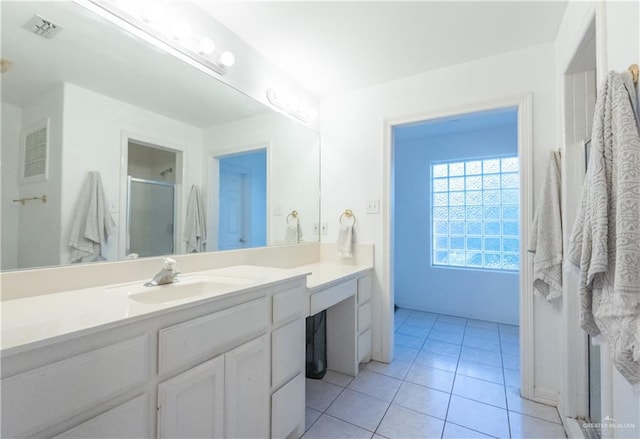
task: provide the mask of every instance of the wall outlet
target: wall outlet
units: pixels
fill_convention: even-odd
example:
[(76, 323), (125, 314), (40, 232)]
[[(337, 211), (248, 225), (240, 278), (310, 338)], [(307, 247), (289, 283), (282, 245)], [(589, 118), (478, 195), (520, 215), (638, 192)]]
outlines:
[(313, 234), (315, 235), (319, 235), (320, 231), (320, 227), (319, 223), (315, 222), (317, 223), (313, 223)]
[(282, 206), (281, 204), (277, 204), (273, 206), (273, 216), (281, 216), (282, 214)]
[(365, 213), (368, 214), (379, 214), (380, 212), (380, 204), (379, 200), (367, 200), (365, 204)]
[(323, 222), (321, 225), (321, 234), (323, 235), (327, 235), (328, 233), (328, 224), (327, 222)]

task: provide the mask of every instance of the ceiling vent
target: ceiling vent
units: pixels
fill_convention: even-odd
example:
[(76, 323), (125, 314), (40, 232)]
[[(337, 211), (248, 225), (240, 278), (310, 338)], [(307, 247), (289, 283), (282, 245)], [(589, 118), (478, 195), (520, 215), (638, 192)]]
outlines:
[(25, 23), (23, 27), (29, 31), (34, 33), (37, 35), (46, 39), (50, 39), (62, 30), (62, 27), (38, 15), (34, 15), (29, 21)]

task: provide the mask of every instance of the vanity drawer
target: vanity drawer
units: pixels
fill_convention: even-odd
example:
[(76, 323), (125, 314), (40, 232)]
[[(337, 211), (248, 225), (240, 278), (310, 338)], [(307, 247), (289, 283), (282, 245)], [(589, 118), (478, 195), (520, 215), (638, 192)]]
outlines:
[(177, 370), (207, 356), (211, 357), (215, 355), (229, 350), (249, 339), (266, 332), (267, 324), (267, 298), (262, 298), (256, 300), (163, 329), (159, 330), (159, 373), (162, 374)]
[(273, 295), (272, 311), (273, 325), (278, 326), (296, 318), (304, 316), (304, 308), (306, 300), (306, 291), (304, 287), (296, 287), (277, 293)]
[(366, 276), (358, 279), (358, 304), (362, 305), (363, 304), (370, 301), (372, 292), (372, 288), (371, 275)]
[(353, 279), (339, 284), (320, 291), (311, 295), (310, 304), (310, 315), (314, 315), (321, 311), (326, 309), (348, 298), (357, 294), (358, 290), (357, 279)]
[(301, 371), (304, 369), (305, 355), (305, 339), (306, 333), (304, 319), (300, 318), (272, 332), (272, 384), (273, 388), (278, 388)]
[(371, 329), (365, 330), (365, 332), (358, 336), (358, 362), (361, 363), (366, 361), (370, 358), (371, 352)]
[(358, 307), (358, 334), (360, 334), (371, 327), (371, 302), (368, 302)]
[(30, 436), (109, 400), (131, 389), (145, 384), (149, 378), (150, 367), (149, 356), (149, 340), (147, 334), (82, 354), (23, 373), (2, 380), (2, 437)]
[(275, 439), (282, 439), (290, 437), (296, 429), (301, 430), (296, 436), (297, 437), (304, 433), (305, 411), (305, 380), (304, 373), (301, 373), (272, 395), (271, 426), (271, 437)]

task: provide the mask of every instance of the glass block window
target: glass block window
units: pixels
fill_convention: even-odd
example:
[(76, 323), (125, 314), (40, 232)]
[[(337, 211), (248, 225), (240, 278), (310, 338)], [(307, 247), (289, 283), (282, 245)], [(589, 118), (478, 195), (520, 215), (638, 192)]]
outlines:
[(517, 157), (500, 157), (477, 160), (432, 163), (431, 183), (432, 193), (432, 253), (434, 266), (445, 266), (514, 271), (519, 270), (520, 263), (519, 256), (520, 247), (519, 236), (519, 170)]

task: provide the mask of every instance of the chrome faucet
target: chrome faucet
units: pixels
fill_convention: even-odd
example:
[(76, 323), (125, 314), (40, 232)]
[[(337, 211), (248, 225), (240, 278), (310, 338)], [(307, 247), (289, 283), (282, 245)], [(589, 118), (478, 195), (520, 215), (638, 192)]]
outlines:
[(176, 262), (173, 258), (164, 258), (164, 267), (153, 277), (151, 281), (145, 283), (144, 286), (150, 287), (155, 286), (169, 284), (173, 283), (178, 281), (177, 275), (181, 273), (174, 268)]

